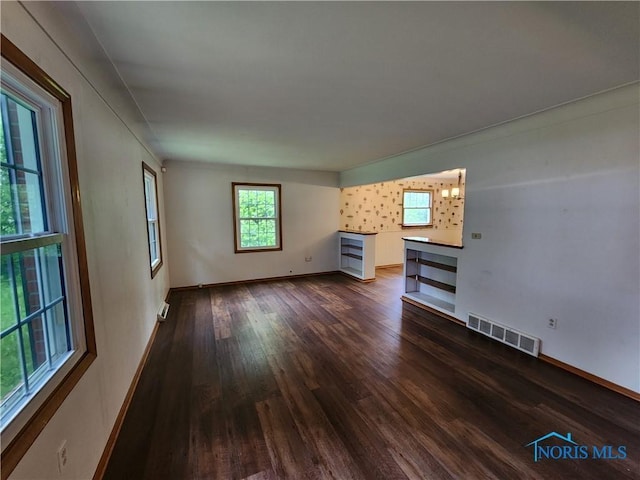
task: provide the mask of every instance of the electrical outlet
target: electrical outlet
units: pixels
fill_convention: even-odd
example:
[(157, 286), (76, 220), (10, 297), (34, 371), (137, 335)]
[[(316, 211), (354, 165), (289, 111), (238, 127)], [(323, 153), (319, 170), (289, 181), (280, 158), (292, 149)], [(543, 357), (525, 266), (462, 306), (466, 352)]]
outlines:
[(312, 260), (312, 256), (306, 256), (305, 258), (305, 262), (311, 262)]
[(472, 233), (471, 236), (472, 239), (480, 239), (482, 238), (482, 234), (480, 233)]
[(68, 455), (66, 443), (65, 439), (57, 451), (58, 464), (58, 468), (60, 473), (62, 474), (67, 466), (68, 460)]
[(554, 318), (550, 318), (548, 321), (548, 328), (555, 329), (557, 328), (557, 324), (558, 320)]

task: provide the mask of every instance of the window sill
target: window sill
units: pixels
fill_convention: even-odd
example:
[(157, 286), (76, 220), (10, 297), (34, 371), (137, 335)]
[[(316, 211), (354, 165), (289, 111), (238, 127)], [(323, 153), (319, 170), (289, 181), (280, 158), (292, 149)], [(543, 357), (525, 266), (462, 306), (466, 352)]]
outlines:
[(426, 229), (433, 228), (433, 224), (417, 225), (406, 225), (402, 224), (400, 225), (402, 229)]
[(153, 279), (156, 275), (160, 269), (162, 267), (163, 263), (161, 260), (160, 262), (156, 264), (157, 265), (151, 267), (151, 279)]
[(260, 247), (249, 249), (240, 249), (236, 248), (235, 251), (236, 254), (241, 253), (250, 253), (261, 252), (278, 251), (282, 251), (282, 246), (277, 246), (279, 247)]

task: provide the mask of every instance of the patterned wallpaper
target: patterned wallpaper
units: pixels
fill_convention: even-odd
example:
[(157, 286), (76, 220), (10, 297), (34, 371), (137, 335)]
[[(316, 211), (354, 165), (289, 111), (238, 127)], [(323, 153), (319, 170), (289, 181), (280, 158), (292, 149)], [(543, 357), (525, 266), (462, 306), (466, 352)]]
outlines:
[[(434, 193), (432, 206), (433, 224), (433, 229), (437, 231), (454, 230), (462, 231), (464, 199), (441, 198), (441, 190), (447, 188), (451, 191), (452, 187), (457, 185), (457, 181), (452, 182), (447, 179), (430, 178), (426, 176), (352, 187), (342, 188), (340, 196), (340, 228), (361, 231), (388, 232), (402, 230), (402, 192), (404, 188), (431, 189)], [(461, 197), (464, 197), (464, 175), (461, 184)]]

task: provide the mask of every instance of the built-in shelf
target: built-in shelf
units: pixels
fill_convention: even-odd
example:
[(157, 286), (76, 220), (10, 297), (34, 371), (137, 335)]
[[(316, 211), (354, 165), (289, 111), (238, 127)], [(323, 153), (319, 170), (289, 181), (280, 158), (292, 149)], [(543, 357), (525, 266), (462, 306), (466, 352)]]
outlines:
[(427, 285), (455, 294), (456, 290), (456, 286), (434, 280), (433, 279), (418, 275), (415, 276), (417, 281), (423, 284)]
[(362, 233), (339, 231), (339, 259), (340, 271), (363, 281), (371, 281), (375, 279), (375, 234), (368, 232)]
[(360, 277), (362, 274), (361, 270), (350, 267), (345, 267), (341, 268), (342, 273), (343, 272), (349, 274), (353, 276)]
[(405, 258), (404, 262), (405, 290), (404, 297), (418, 303), (450, 315), (455, 314), (459, 248), (452, 249), (447, 246), (435, 244), (433, 242), (417, 241), (412, 237), (405, 239)]
[(425, 304), (436, 308), (436, 310), (443, 310), (449, 312), (454, 312), (455, 308), (455, 304), (445, 301), (441, 299), (424, 293), (418, 292), (407, 292), (404, 296), (419, 303)]
[(349, 249), (362, 251), (363, 250), (363, 246), (361, 245), (352, 244), (348, 243), (346, 243), (341, 246), (344, 248), (349, 248)]
[(444, 264), (424, 259), (420, 258), (417, 258), (416, 261), (421, 264), (448, 271), (453, 272), (457, 272), (457, 266)]

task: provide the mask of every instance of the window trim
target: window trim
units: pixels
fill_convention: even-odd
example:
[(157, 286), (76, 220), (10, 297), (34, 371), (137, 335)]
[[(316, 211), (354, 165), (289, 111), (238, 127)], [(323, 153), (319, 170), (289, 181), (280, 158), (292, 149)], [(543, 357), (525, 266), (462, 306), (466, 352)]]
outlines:
[[(402, 210), (401, 227), (404, 229), (418, 229), (433, 228), (433, 195), (434, 193), (432, 189), (408, 188), (402, 189)], [(429, 217), (430, 221), (428, 223), (420, 224), (405, 224), (405, 211), (404, 200), (406, 192), (429, 193)]]
[(0, 33), (1, 49), (1, 56), (29, 78), (39, 87), (59, 101), (62, 115), (62, 123), (59, 127), (65, 140), (66, 172), (69, 178), (70, 194), (70, 206), (73, 217), (73, 229), (75, 237), (75, 250), (80, 290), (79, 294), (81, 302), (83, 317), (85, 351), (30, 418), (22, 428), (2, 451), (0, 460), (2, 464), (2, 479), (7, 478), (31, 446), (66, 398), (80, 380), (97, 356), (90, 290), (89, 275), (82, 215), (81, 200), (73, 125), (72, 104), (70, 95), (53, 79), (4, 35)]
[[(281, 184), (255, 183), (245, 182), (232, 182), (232, 194), (233, 214), (234, 250), (236, 254), (241, 253), (263, 252), (274, 251), (282, 251), (283, 247), (282, 230), (282, 204), (281, 200), (282, 194), (282, 189)], [(268, 187), (277, 191), (277, 217), (277, 235), (278, 245), (274, 247), (240, 248), (239, 245), (240, 238), (239, 233), (240, 228), (239, 223), (238, 210), (239, 206), (236, 199), (237, 195), (237, 187)]]
[[(142, 174), (143, 195), (145, 202), (145, 223), (147, 235), (147, 239), (151, 277), (153, 279), (163, 265), (163, 261), (161, 235), (160, 210), (159, 211), (158, 195), (157, 174), (152, 168), (143, 161), (142, 164)], [(149, 236), (148, 224), (149, 222), (148, 217), (145, 186), (145, 175), (148, 174), (153, 177), (156, 213), (157, 219), (157, 237), (158, 261), (154, 266), (151, 251), (151, 240)]]

